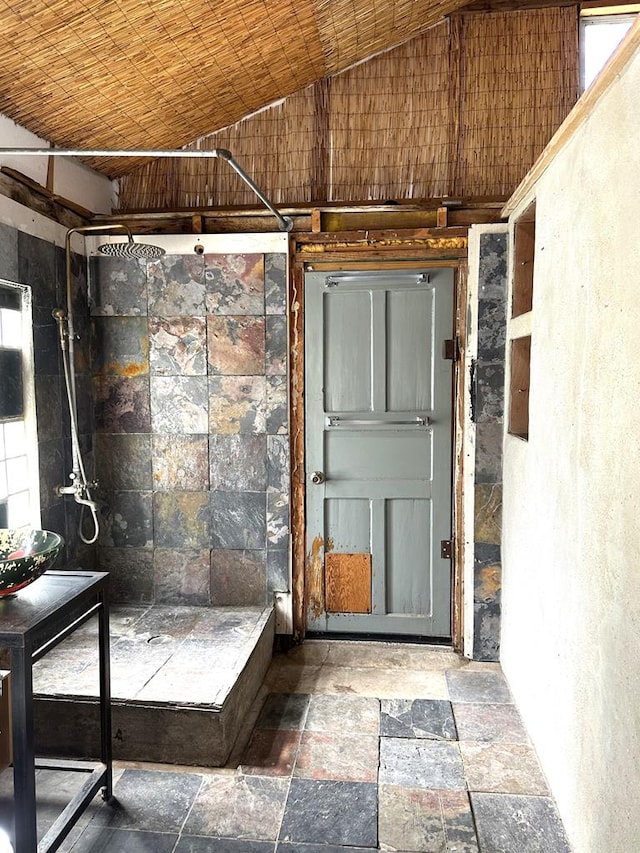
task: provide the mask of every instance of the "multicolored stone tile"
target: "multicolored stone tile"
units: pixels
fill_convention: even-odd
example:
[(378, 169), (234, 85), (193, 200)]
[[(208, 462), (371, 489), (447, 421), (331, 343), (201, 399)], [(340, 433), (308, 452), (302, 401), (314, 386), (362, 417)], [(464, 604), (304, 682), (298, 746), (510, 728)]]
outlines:
[(476, 401), (477, 421), (495, 419), (501, 420), (504, 415), (504, 363), (493, 362), (491, 363), (478, 363), (476, 370), (476, 384), (477, 392)]
[[(37, 418), (38, 442), (46, 442), (56, 440), (62, 436), (63, 411), (62, 404), (62, 391), (59, 377), (44, 376), (35, 376), (36, 410)], [(65, 417), (65, 424), (68, 419)]]
[(502, 533), (502, 484), (477, 484), (475, 486), (475, 507), (474, 536), (476, 542), (491, 544), (500, 544)]
[(152, 603), (154, 598), (154, 586), (153, 553), (152, 549), (138, 548), (106, 547), (98, 546), (97, 551), (97, 570), (109, 572), (109, 590), (110, 598), (114, 603), (121, 602), (128, 604)]
[(442, 700), (417, 699), (413, 700), (397, 699), (382, 699), (381, 704), (381, 716), (380, 727), (382, 736), (399, 738), (425, 738), (439, 740), (456, 740), (456, 728), (450, 701)]
[(475, 566), (474, 587), (474, 660), (485, 661), (499, 661), (500, 641), (502, 568), (500, 564)]
[(206, 322), (204, 317), (181, 317), (173, 318), (151, 317), (149, 321), (150, 359), (151, 374), (168, 376), (175, 375), (203, 375), (207, 374), (206, 351)]
[(455, 719), (460, 740), (484, 742), (482, 741), (528, 744), (529, 739), (515, 705), (506, 703), (471, 703), (461, 702), (453, 705)]
[(267, 490), (270, 492), (280, 492), (288, 495), (290, 488), (290, 476), (289, 445), (288, 436), (270, 435), (267, 438)]
[(287, 411), (288, 401), (288, 393), (286, 377), (280, 376), (267, 376), (267, 398), (266, 402), (267, 414), (267, 433), (271, 435), (282, 434), (286, 434), (288, 427), (288, 415)]
[(228, 550), (260, 550), (266, 548), (266, 492), (246, 492), (212, 491), (210, 495), (211, 515), (211, 545), (213, 549)]
[(486, 233), (480, 235), (480, 260), (479, 264), (480, 298), (502, 300), (506, 299), (507, 259), (507, 233)]
[(207, 319), (208, 361), (210, 374), (233, 375), (265, 375), (265, 318), (252, 316), (215, 316), (209, 315)]
[(541, 853), (571, 853), (571, 849), (553, 801), (547, 797), (507, 795), (488, 793), (471, 793), (471, 799), (481, 849), (495, 853)]
[(220, 315), (263, 315), (265, 310), (264, 297), (265, 292), (264, 271), (264, 260), (262, 255), (254, 254), (229, 254), (219, 255), (205, 254), (206, 305), (208, 313)]
[(330, 695), (312, 695), (309, 701), (309, 708), (306, 720), (305, 729), (311, 732), (327, 732), (378, 736), (380, 725), (380, 701), (374, 697)]
[(264, 606), (266, 602), (266, 554), (264, 550), (212, 550), (211, 555), (211, 574), (210, 579), (211, 599), (213, 606)]
[(210, 606), (210, 553), (208, 547), (204, 550), (172, 549), (156, 547), (154, 551), (153, 563), (154, 569), (154, 597), (156, 603), (195, 606)]
[(276, 840), (287, 797), (288, 779), (239, 774), (206, 776), (183, 829), (185, 834), (230, 837), (237, 839)]
[(286, 375), (287, 369), (287, 357), (288, 341), (287, 322), (285, 316), (271, 315), (266, 317), (266, 347), (265, 362), (267, 375)]
[(289, 548), (277, 548), (267, 545), (267, 590), (268, 594), (275, 592), (288, 591), (290, 587)]
[(480, 297), (478, 305), (478, 360), (484, 362), (504, 362), (506, 341), (506, 308), (504, 300), (484, 299)]
[(94, 380), (96, 403), (96, 428), (98, 432), (113, 433), (150, 433), (151, 427), (149, 377), (102, 376)]
[(206, 434), (208, 430), (208, 389), (207, 378), (203, 376), (179, 376), (171, 377), (151, 376), (150, 382), (151, 400), (151, 422), (154, 433), (193, 434)]
[(200, 549), (208, 549), (210, 538), (209, 497), (207, 492), (181, 491), (169, 491), (165, 492), (155, 492), (153, 498), (154, 522), (154, 542), (156, 547), (175, 549), (181, 548)]
[(92, 823), (97, 825), (140, 830), (153, 830), (157, 832), (179, 831), (195, 801), (203, 779), (197, 774), (187, 774), (175, 772), (142, 770), (126, 768), (116, 785), (117, 793), (112, 804), (106, 803), (95, 814)]
[(270, 491), (267, 494), (267, 539), (268, 547), (279, 548), (285, 547), (288, 543), (290, 518), (289, 509), (289, 498), (288, 493), (278, 493)]
[(260, 730), (256, 729), (253, 733), (249, 743), (240, 761), (240, 766), (243, 773), (264, 776), (290, 776), (295, 762), (301, 735), (301, 731), (283, 730)]
[(478, 422), (476, 426), (476, 440), (475, 477), (476, 483), (499, 483), (502, 479), (502, 458), (503, 424), (501, 420), (484, 421)]
[(349, 782), (377, 783), (379, 738), (374, 735), (358, 735), (353, 732), (344, 733), (332, 732), (314, 732), (306, 731), (302, 734), (293, 776), (317, 780), (326, 779)]
[(209, 440), (207, 435), (172, 435), (154, 434), (151, 439), (152, 453), (153, 488), (157, 490), (202, 491), (209, 489)]
[(108, 491), (129, 490), (150, 490), (152, 486), (151, 465), (151, 436), (147, 434), (107, 434), (97, 433), (94, 440), (95, 464), (96, 474), (100, 488)]
[(457, 743), (419, 739), (382, 737), (380, 741), (380, 761), (379, 780), (380, 784), (398, 785), (410, 788), (425, 788), (466, 790), (466, 784), (460, 751)]
[(211, 435), (210, 440), (210, 480), (212, 489), (250, 492), (265, 491), (267, 486), (266, 435)]
[(534, 751), (529, 745), (508, 743), (492, 742), (477, 743), (464, 741), (460, 743), (469, 790), (474, 791), (545, 796), (549, 791)]
[(502, 673), (492, 670), (481, 671), (464, 668), (459, 670), (447, 670), (446, 676), (450, 699), (454, 703), (464, 702), (481, 703), (509, 703), (513, 702), (506, 680)]
[(292, 778), (279, 837), (281, 842), (293, 842), (377, 848), (377, 785), (369, 783)]
[(89, 271), (91, 286), (92, 304), (91, 313), (95, 316), (147, 316), (147, 261), (140, 259), (132, 259), (100, 256), (90, 258)]
[(143, 317), (94, 317), (93, 322), (92, 349), (92, 369), (94, 374), (109, 375), (117, 375), (131, 377), (146, 375), (149, 371), (149, 342), (147, 320)]
[(103, 519), (103, 525), (98, 542), (102, 545), (118, 547), (141, 548), (151, 548), (153, 544), (153, 525), (151, 491), (119, 491), (105, 494), (105, 499), (108, 509), (107, 515)]
[(204, 261), (203, 256), (177, 255), (166, 255), (159, 260), (148, 264), (148, 316), (164, 316), (168, 317), (187, 316), (204, 316), (206, 312), (205, 298)]
[(266, 381), (265, 376), (209, 376), (209, 432), (224, 435), (243, 433), (261, 434), (266, 432)]
[(285, 253), (269, 253), (264, 256), (265, 278), (265, 297), (266, 313), (270, 315), (286, 313), (286, 265), (287, 257)]
[(266, 698), (256, 722), (256, 729), (279, 730), (290, 730), (301, 731), (305, 728), (311, 697), (305, 694), (295, 693), (270, 693)]
[(437, 790), (404, 787), (382, 784), (379, 789), (379, 841), (381, 848), (387, 850), (418, 851), (422, 853), (479, 853), (469, 798), (467, 791)]

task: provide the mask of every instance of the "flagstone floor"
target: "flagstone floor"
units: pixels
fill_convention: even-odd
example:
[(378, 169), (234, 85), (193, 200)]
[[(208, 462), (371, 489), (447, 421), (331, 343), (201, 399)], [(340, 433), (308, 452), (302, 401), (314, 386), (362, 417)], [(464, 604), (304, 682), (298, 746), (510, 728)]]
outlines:
[[(61, 849), (75, 853), (348, 853), (370, 853), (381, 850), (408, 853), (570, 853), (570, 848), (538, 762), (498, 665), (466, 662), (446, 648), (415, 645), (315, 640), (276, 656), (228, 765), (218, 770), (124, 763), (116, 765), (113, 802), (92, 804)], [(69, 795), (71, 782), (50, 771), (38, 771), (39, 833), (44, 833)], [(0, 775), (0, 822), (10, 826), (10, 773)]]

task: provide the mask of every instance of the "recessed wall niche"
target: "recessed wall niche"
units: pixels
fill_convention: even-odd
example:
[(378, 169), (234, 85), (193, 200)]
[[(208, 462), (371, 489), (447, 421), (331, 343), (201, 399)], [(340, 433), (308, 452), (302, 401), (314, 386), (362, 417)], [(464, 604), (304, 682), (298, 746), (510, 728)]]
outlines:
[(511, 340), (511, 352), (509, 429), (509, 433), (528, 441), (529, 429), (529, 398), (531, 335)]
[(535, 242), (535, 200), (515, 222), (514, 231), (514, 261), (512, 299), (512, 317), (517, 317), (532, 310)]

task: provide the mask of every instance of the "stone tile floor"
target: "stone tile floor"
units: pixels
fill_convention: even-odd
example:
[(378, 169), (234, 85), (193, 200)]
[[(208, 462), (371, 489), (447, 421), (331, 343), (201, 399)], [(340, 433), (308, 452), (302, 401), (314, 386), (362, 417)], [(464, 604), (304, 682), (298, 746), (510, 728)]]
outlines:
[[(411, 645), (310, 640), (302, 646), (276, 656), (228, 765), (218, 770), (120, 763), (116, 766), (113, 802), (94, 801), (61, 849), (75, 853), (315, 853), (369, 853), (380, 850), (418, 853), (569, 853), (570, 849), (537, 760), (498, 666), (465, 662), (448, 649)], [(58, 773), (39, 771), (39, 831), (43, 833), (67, 799), (72, 781)], [(0, 825), (10, 822), (10, 773), (0, 775)]]

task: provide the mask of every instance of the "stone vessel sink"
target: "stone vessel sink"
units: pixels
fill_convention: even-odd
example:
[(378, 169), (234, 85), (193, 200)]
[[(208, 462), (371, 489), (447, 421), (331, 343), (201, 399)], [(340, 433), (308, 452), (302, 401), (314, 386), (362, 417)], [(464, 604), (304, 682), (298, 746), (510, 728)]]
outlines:
[(65, 542), (60, 535), (49, 531), (24, 529), (18, 530), (0, 529), (0, 597), (14, 594), (24, 587), (31, 583), (52, 566)]

